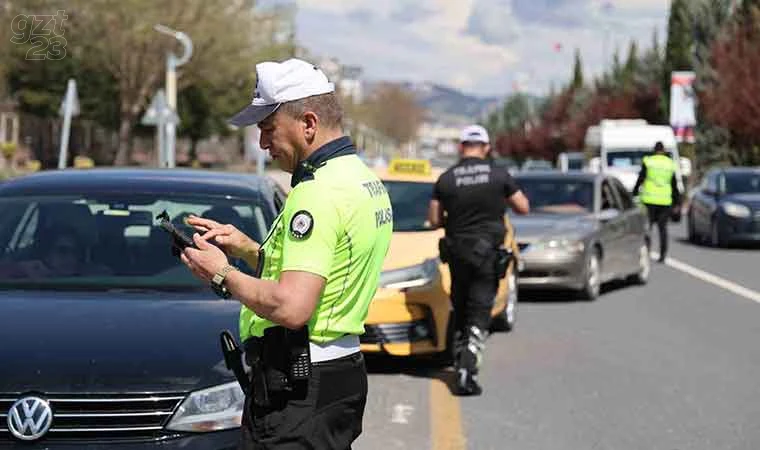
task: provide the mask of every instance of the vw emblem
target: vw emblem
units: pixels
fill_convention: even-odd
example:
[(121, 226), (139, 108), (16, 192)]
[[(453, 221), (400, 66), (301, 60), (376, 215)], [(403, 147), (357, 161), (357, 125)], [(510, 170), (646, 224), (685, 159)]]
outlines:
[(37, 440), (47, 433), (52, 423), (53, 416), (49, 403), (45, 400), (35, 396), (27, 396), (15, 402), (10, 409), (7, 418), (7, 424), (10, 431), (16, 438), (27, 441)]

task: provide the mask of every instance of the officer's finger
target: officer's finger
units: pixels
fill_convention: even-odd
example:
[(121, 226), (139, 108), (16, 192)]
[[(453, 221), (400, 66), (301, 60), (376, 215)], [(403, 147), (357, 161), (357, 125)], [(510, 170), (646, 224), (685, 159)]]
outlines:
[(212, 240), (210, 239), (215, 239), (216, 242), (221, 244), (224, 239), (224, 236), (228, 234), (226, 230), (222, 227), (216, 228), (210, 230), (203, 234), (203, 239), (207, 241)]
[(210, 230), (221, 226), (222, 225), (213, 220), (192, 215), (186, 219), (187, 224), (196, 227), (203, 227)]
[(210, 246), (206, 239), (205, 239), (198, 233), (194, 233), (193, 236), (193, 240), (196, 246), (201, 250), (205, 250), (209, 248)]

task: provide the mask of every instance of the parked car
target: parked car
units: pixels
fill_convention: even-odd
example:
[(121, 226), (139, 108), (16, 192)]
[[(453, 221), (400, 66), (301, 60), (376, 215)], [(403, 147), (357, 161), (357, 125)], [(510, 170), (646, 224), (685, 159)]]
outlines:
[[(437, 355), (445, 357), (452, 348), (453, 332), (452, 310), (450, 299), (450, 277), (448, 265), (440, 263), (438, 241), (445, 234), (443, 229), (431, 229), (427, 224), (427, 211), (434, 185), (441, 171), (434, 169), (425, 160), (395, 160), (386, 168), (375, 169), (391, 197), (394, 216), (394, 231), (379, 283), (379, 288), (369, 309), (364, 335), (360, 337), (361, 349), (366, 353), (383, 353), (397, 356), (420, 355)], [(517, 300), (515, 260), (501, 280), (492, 311), (492, 328), (508, 331), (515, 325)], [(518, 252), (511, 225), (507, 222), (508, 232), (505, 238), (505, 247)]]
[[(237, 330), (240, 303), (218, 298), (209, 287), (198, 281), (170, 251), (169, 236), (155, 224), (155, 216), (166, 210), (177, 227), (185, 227), (183, 220), (189, 213), (231, 223), (261, 242), (277, 213), (276, 196), (271, 180), (254, 176), (184, 170), (94, 169), (44, 172), (10, 180), (0, 186), (0, 339), (0, 361), (0, 446), (27, 441), (22, 448), (69, 449), (230, 449), (237, 445), (243, 401), (242, 390), (225, 366), (219, 344), (220, 330)], [(250, 270), (242, 261), (234, 261), (243, 271)]]
[(687, 216), (688, 233), (690, 241), (697, 243), (707, 241), (712, 245), (718, 247), (734, 243), (760, 242), (760, 167), (737, 167), (733, 168), (719, 168), (708, 171), (697, 188), (693, 192), (690, 199)]
[(601, 284), (614, 279), (627, 278), (641, 284), (647, 283), (650, 271), (649, 238), (646, 215), (634, 202), (627, 190), (615, 176), (586, 173), (567, 173), (548, 172), (517, 174), (516, 180), (531, 203), (531, 215), (512, 219), (520, 249), (523, 268), (518, 277), (520, 287), (546, 289), (567, 288), (576, 290), (587, 299), (598, 298)]

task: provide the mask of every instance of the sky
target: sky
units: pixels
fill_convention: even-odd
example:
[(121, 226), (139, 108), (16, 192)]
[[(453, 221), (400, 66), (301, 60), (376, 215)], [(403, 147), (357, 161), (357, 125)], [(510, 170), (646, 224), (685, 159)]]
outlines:
[(586, 77), (599, 73), (608, 64), (616, 47), (620, 50), (621, 58), (625, 58), (630, 41), (637, 40), (640, 49), (651, 47), (656, 29), (662, 45), (666, 35), (669, 0), (264, 0), (261, 5), (296, 3), (296, 34), (298, 41), (314, 54), (337, 58), (341, 63), (362, 66), (365, 80), (427, 81), (454, 87), (468, 93), (483, 96), (504, 96), (516, 89), (537, 94), (546, 93), (552, 84), (563, 83), (570, 79), (575, 48), (580, 49)]

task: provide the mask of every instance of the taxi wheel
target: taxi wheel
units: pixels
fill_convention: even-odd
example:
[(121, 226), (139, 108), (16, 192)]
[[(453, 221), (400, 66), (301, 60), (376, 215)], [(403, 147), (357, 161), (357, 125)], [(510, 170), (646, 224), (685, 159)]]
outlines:
[(518, 297), (517, 276), (512, 269), (507, 275), (508, 292), (506, 305), (505, 309), (492, 319), (491, 327), (492, 331), (505, 332), (511, 331), (514, 327), (516, 319)]

